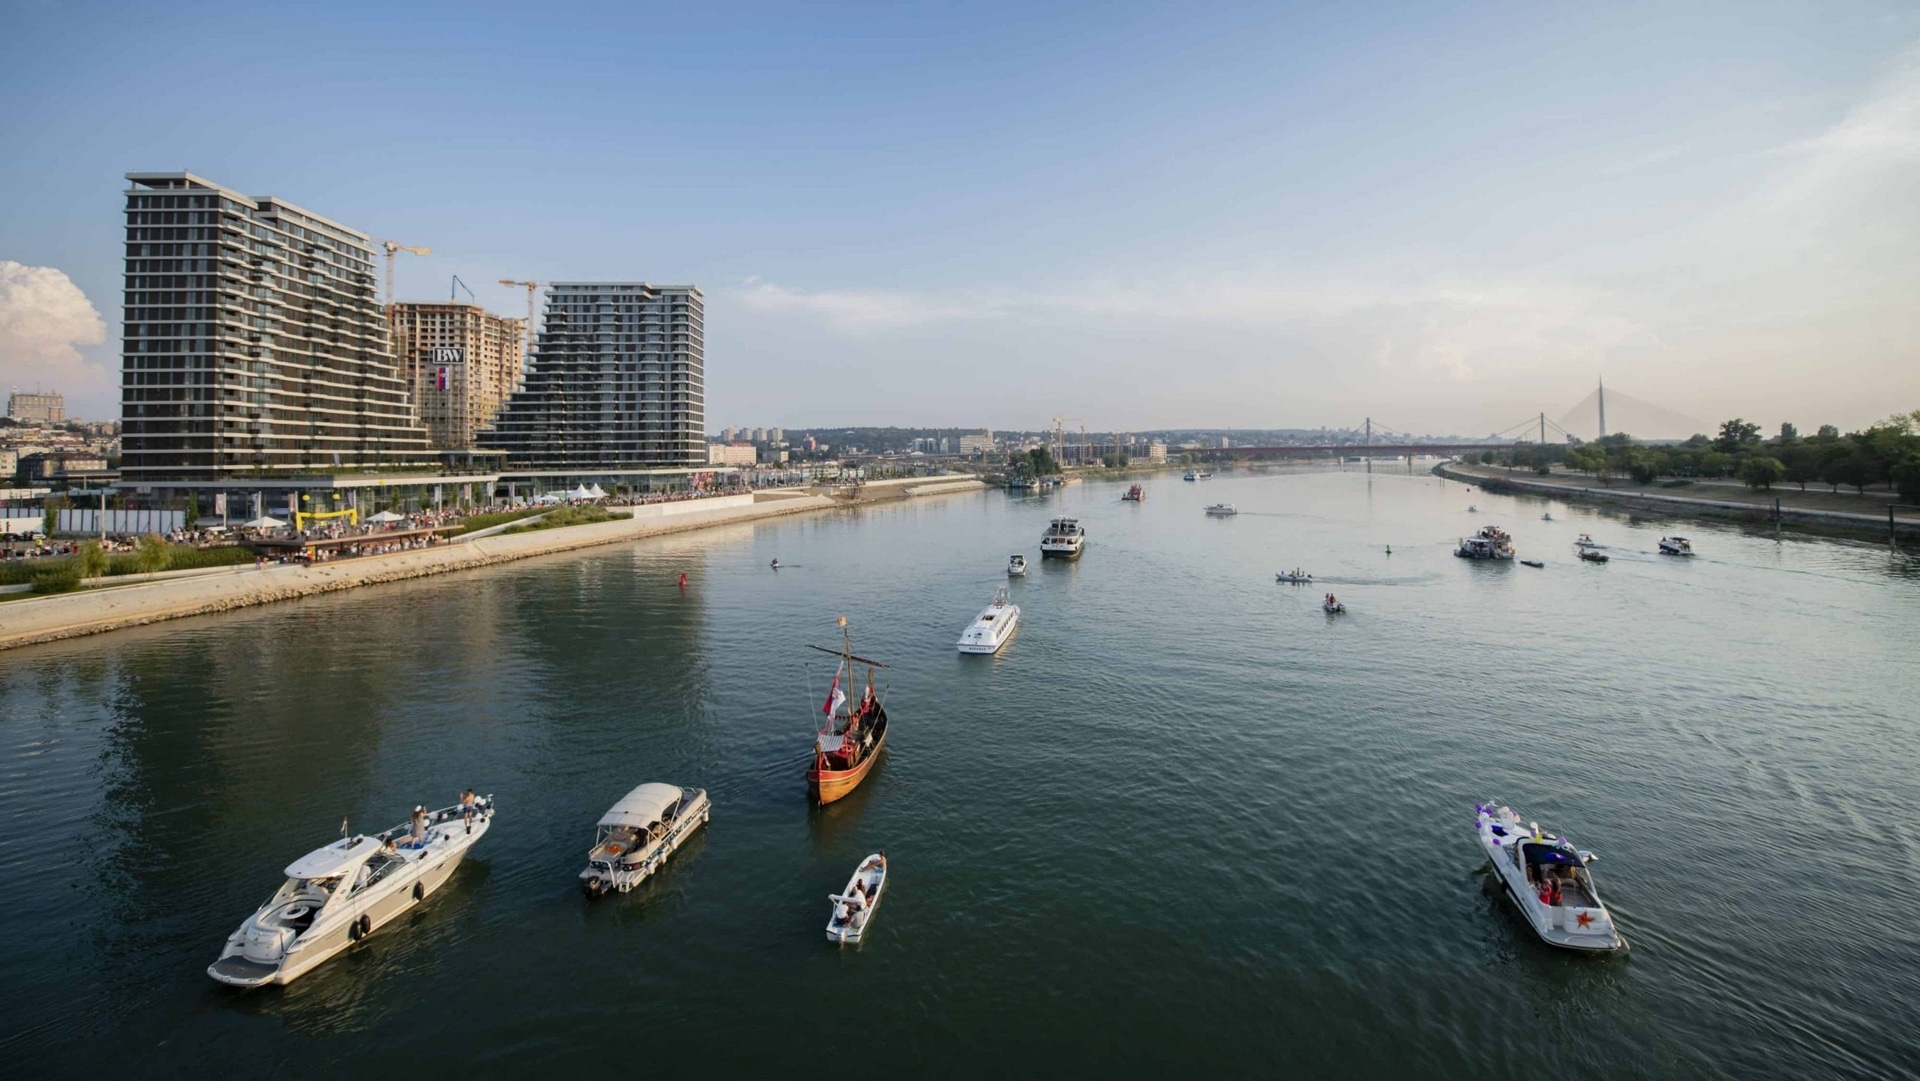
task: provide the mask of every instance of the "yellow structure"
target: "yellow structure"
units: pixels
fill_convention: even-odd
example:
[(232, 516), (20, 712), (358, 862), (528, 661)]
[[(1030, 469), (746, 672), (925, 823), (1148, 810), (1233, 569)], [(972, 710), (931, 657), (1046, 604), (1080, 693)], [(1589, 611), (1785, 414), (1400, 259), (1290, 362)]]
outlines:
[(294, 527), (296, 531), (305, 529), (308, 522), (315, 522), (341, 518), (347, 518), (350, 526), (358, 524), (357, 509), (347, 509), (338, 511), (322, 512), (296, 512), (292, 515)]
[(476, 304), (447, 302), (402, 302), (391, 307), (395, 349), (401, 373), (411, 389), (417, 418), (428, 431), (430, 443), (436, 450), (463, 450), (475, 447), (475, 433), (488, 426), (509, 396), (519, 389), (523, 381), (524, 347), (517, 320), (489, 313)]

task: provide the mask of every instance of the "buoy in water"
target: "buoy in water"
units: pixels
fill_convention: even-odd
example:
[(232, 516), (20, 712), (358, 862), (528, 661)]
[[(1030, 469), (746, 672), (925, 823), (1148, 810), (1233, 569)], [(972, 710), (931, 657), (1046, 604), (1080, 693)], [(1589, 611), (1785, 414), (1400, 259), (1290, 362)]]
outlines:
[(680, 572), (678, 586), (682, 589), (686, 588), (687, 582), (687, 576), (685, 572)]

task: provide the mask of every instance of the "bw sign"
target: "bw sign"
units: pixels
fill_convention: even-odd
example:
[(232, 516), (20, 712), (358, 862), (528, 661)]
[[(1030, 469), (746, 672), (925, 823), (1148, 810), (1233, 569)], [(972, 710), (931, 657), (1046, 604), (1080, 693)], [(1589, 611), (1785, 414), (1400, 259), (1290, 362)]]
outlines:
[(433, 347), (430, 351), (429, 363), (435, 365), (453, 365), (464, 364), (465, 360), (464, 349), (459, 347)]

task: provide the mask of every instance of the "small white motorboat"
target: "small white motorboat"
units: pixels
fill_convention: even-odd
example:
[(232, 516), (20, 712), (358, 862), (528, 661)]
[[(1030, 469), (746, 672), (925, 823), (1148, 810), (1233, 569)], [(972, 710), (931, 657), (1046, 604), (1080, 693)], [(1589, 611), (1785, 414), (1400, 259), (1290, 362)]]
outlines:
[(1209, 516), (1221, 517), (1237, 515), (1237, 508), (1231, 503), (1219, 503), (1205, 507), (1205, 513)]
[(1692, 556), (1694, 553), (1689, 540), (1679, 536), (1667, 536), (1661, 538), (1658, 543), (1659, 551), (1663, 554), (1679, 556)]
[(287, 881), (230, 936), (220, 956), (206, 971), (215, 981), (238, 987), (287, 984), (416, 906), (446, 883), (470, 848), (485, 835), (495, 810), (492, 796), (429, 812), (418, 806), (409, 821), (378, 835), (345, 835), (338, 841), (306, 854), (285, 869)]
[(1596, 548), (1603, 547), (1595, 542), (1588, 533), (1580, 533), (1575, 543), (1576, 546), (1582, 548)]
[(1477, 513), (1477, 505), (1470, 505), (1467, 509), (1469, 513)]
[(994, 654), (1011, 638), (1017, 627), (1020, 615), (1020, 607), (1010, 602), (1006, 587), (1000, 587), (993, 599), (966, 628), (956, 644), (961, 653), (980, 654)]
[(1007, 567), (1007, 575), (1014, 577), (1025, 576), (1028, 572), (1027, 562), (1023, 554), (1015, 554), (1010, 557)]
[(1200, 472), (1198, 475), (1198, 479), (1203, 481), (1212, 479), (1214, 475), (1212, 472)]
[(1506, 806), (1475, 804), (1478, 839), (1506, 893), (1541, 940), (1558, 947), (1594, 952), (1613, 952), (1627, 948), (1585, 867), (1598, 858), (1589, 851), (1576, 849), (1567, 839), (1542, 833), (1536, 823), (1522, 823), (1518, 815)]
[(1277, 572), (1276, 581), (1291, 583), (1307, 583), (1313, 581), (1313, 575), (1297, 569), (1291, 572)]
[(860, 941), (882, 898), (887, 878), (887, 861), (883, 851), (869, 856), (856, 868), (843, 893), (829, 896), (833, 910), (826, 928), (826, 936), (831, 942), (844, 943)]
[(1330, 593), (1323, 598), (1323, 611), (1329, 614), (1340, 614), (1346, 612), (1346, 605)]
[(1198, 480), (1198, 474), (1193, 471), (1189, 471), (1184, 475), (1182, 479), (1190, 482)]
[(1554, 520), (1550, 512), (1548, 513), (1543, 513), (1541, 517), (1542, 521), (1550, 522)]
[(662, 866), (695, 830), (710, 819), (710, 803), (706, 791), (648, 782), (632, 790), (599, 819), (594, 846), (589, 850), (587, 867), (578, 876), (587, 895), (595, 897), (610, 891), (625, 893), (638, 885)]

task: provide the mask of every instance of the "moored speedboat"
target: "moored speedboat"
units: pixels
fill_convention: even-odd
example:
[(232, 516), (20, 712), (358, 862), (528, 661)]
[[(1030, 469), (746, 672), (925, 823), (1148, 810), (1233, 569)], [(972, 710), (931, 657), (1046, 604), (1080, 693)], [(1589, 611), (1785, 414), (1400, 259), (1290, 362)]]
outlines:
[(1209, 516), (1221, 517), (1228, 516), (1238, 515), (1237, 507), (1229, 503), (1220, 503), (1207, 506), (1204, 512)]
[(825, 931), (827, 939), (837, 943), (860, 942), (881, 901), (887, 881), (887, 859), (883, 851), (867, 856), (855, 870), (842, 894), (828, 895), (833, 910)]
[(1658, 543), (1659, 551), (1663, 554), (1682, 556), (1692, 556), (1694, 553), (1689, 540), (1679, 536), (1667, 536), (1661, 538)]
[[(835, 651), (816, 646), (810, 648), (840, 656), (827, 701), (821, 710), (829, 719), (816, 734), (815, 756), (807, 774), (809, 793), (822, 805), (836, 801), (853, 791), (865, 778), (884, 749), (890, 719), (874, 686), (873, 669), (887, 665), (851, 654), (846, 617), (838, 619), (843, 633), (843, 648)], [(854, 685), (854, 663), (869, 665), (865, 692), (858, 707), (851, 705), (845, 692), (841, 691), (843, 676), (848, 690)]]
[(1027, 562), (1023, 554), (1013, 554), (1009, 559), (1007, 570), (1008, 576), (1025, 576), (1028, 571)]
[(1568, 840), (1541, 832), (1535, 823), (1522, 823), (1518, 815), (1507, 807), (1476, 804), (1476, 821), (1479, 840), (1503, 889), (1536, 934), (1549, 945), (1592, 952), (1613, 952), (1628, 947), (1599, 896), (1586, 865), (1598, 858), (1591, 853), (1576, 849)]
[(420, 903), (446, 882), (468, 851), (486, 833), (495, 809), (491, 796), (429, 812), (417, 807), (411, 820), (381, 834), (348, 836), (303, 856), (285, 869), (287, 881), (231, 935), (220, 957), (206, 971), (216, 982), (243, 987), (289, 983)]
[(1043, 558), (1050, 557), (1076, 559), (1081, 555), (1086, 539), (1086, 532), (1076, 518), (1060, 517), (1052, 520), (1040, 543)]
[(612, 891), (626, 893), (659, 869), (696, 829), (710, 819), (710, 803), (706, 791), (650, 782), (636, 787), (605, 813), (597, 824), (596, 840), (588, 855), (588, 865), (578, 876), (589, 897)]
[(957, 643), (958, 652), (976, 654), (992, 654), (997, 652), (1013, 634), (1017, 627), (1021, 609), (1009, 601), (1006, 588), (1001, 587), (994, 598), (966, 628)]

